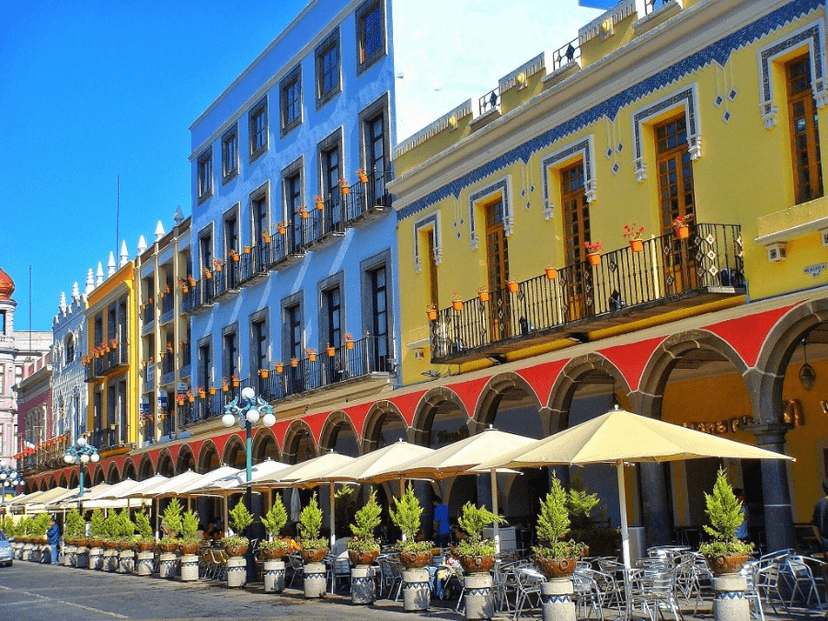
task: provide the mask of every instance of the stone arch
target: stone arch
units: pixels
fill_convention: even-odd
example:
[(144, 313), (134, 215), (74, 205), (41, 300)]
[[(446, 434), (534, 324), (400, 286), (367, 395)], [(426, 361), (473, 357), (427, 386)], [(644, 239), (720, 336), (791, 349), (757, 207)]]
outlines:
[(425, 446), (429, 446), (430, 434), (435, 416), (441, 410), (449, 409), (453, 407), (458, 408), (465, 417), (469, 433), (474, 426), (474, 422), (467, 411), (465, 405), (457, 394), (446, 387), (439, 387), (426, 392), (417, 406), (413, 420), (412, 431), (409, 435), (412, 442)]
[(105, 482), (105, 472), (103, 466), (97, 466), (88, 478), (86, 478), (86, 481), (92, 481), (92, 485), (97, 485), (101, 483)]
[(72, 489), (79, 487), (79, 473), (73, 470), (69, 475), (69, 488)]
[(181, 447), (176, 460), (175, 471), (176, 474), (180, 474), (185, 472), (188, 470), (195, 470), (195, 458), (191, 448), (189, 445), (186, 444)]
[(285, 432), (283, 449), (282, 453), (283, 459), (286, 463), (294, 464), (314, 456), (318, 455), (318, 449), (313, 436), (312, 431), (307, 423), (301, 420), (293, 420)]
[(158, 456), (156, 469), (156, 473), (169, 477), (175, 476), (174, 465), (171, 454), (167, 448), (163, 448), (160, 452)]
[(608, 376), (612, 378), (616, 393), (620, 387), (624, 394), (630, 394), (629, 384), (623, 374), (615, 365), (602, 355), (595, 353), (591, 353), (570, 360), (560, 372), (551, 392), (548, 406), (550, 414), (548, 433), (554, 433), (568, 427), (569, 412), (575, 392), (581, 383), (593, 381)]
[(211, 471), (220, 465), (220, 456), (216, 445), (210, 438), (202, 444), (197, 461), (197, 472), (204, 473)]
[(152, 459), (148, 453), (144, 453), (141, 457), (138, 469), (138, 480), (142, 481), (152, 477), (155, 471), (153, 464)]
[(244, 439), (237, 433), (233, 433), (228, 438), (224, 447), (224, 453), (222, 459), (222, 463), (237, 468), (244, 468), (246, 464), (246, 449)]
[(121, 476), (117, 463), (112, 461), (107, 468), (106, 477), (106, 482), (112, 484), (120, 482)]
[[(319, 446), (323, 451), (336, 449), (339, 444), (338, 452), (354, 457), (359, 456), (360, 437), (350, 418), (345, 412), (339, 410), (331, 413), (326, 419), (321, 432)], [(343, 432), (346, 434), (342, 437)]]
[(137, 477), (135, 464), (132, 458), (127, 458), (123, 465), (122, 472), (122, 476), (123, 480), (130, 479), (137, 480)]
[(362, 450), (363, 454), (382, 447), (399, 439), (407, 439), (409, 428), (402, 413), (397, 405), (393, 402), (384, 400), (374, 403), (367, 414), (363, 428)]
[(661, 406), (664, 392), (670, 375), (678, 363), (683, 360), (701, 363), (717, 361), (729, 361), (740, 376), (744, 376), (747, 370), (747, 365), (735, 349), (725, 340), (709, 331), (701, 330), (692, 330), (669, 336), (655, 349), (643, 371), (638, 389), (630, 397), (639, 413), (661, 419)]
[(38, 491), (47, 491), (48, 489), (48, 484), (46, 479), (45, 477), (40, 480)]
[(59, 486), (62, 487), (68, 487), (68, 484), (67, 473), (62, 471), (59, 477)]
[(254, 463), (260, 463), (269, 459), (279, 461), (281, 455), (276, 437), (271, 428), (259, 428), (256, 432), (253, 438), (252, 449), (252, 458)]
[[(543, 407), (533, 387), (521, 376), (510, 371), (493, 376), (481, 392), (474, 417), (476, 426), (475, 434), (487, 426), (495, 424), (495, 418), (500, 407), (506, 401), (512, 401), (515, 407), (532, 408), (538, 413), (541, 426), (537, 434), (530, 434), (540, 438), (547, 434), (548, 430), (543, 424), (548, 417), (541, 414)], [(498, 426), (501, 430), (522, 435), (530, 435), (520, 428), (525, 425), (527, 421), (515, 420), (512, 428), (505, 428), (506, 421), (502, 421)], [(522, 404), (518, 402), (523, 394)]]

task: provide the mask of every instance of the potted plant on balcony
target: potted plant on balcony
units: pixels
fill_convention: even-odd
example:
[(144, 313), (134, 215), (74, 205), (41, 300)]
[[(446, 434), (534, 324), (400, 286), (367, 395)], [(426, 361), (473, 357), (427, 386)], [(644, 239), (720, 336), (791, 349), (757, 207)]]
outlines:
[(553, 475), (550, 487), (550, 491), (546, 496), (541, 506), (541, 513), (538, 519), (537, 530), (539, 545), (532, 547), (536, 557), (535, 563), (538, 569), (549, 578), (555, 578), (569, 576), (575, 569), (577, 557), (582, 553), (583, 543), (576, 543), (573, 539), (565, 540), (570, 528), (570, 522), (569, 513), (566, 505), (567, 495), (557, 477)]
[(368, 184), (368, 174), (365, 169), (361, 168), (359, 168), (356, 172), (360, 182), (364, 184)]
[(601, 257), (600, 253), (603, 248), (603, 243), (599, 241), (594, 243), (590, 242), (584, 242), (584, 245), (587, 251), (587, 260), (591, 266), (595, 266), (600, 265), (601, 261)]
[(206, 267), (202, 267), (202, 271), (204, 278), (208, 280), (212, 278), (212, 274), (209, 268), (205, 266)]
[(511, 293), (517, 293), (519, 290), (519, 283), (516, 281), (508, 281), (507, 283), (508, 291)]
[(188, 274), (188, 280), (189, 286), (193, 287), (196, 285), (196, 281), (192, 274)]
[(477, 507), (469, 501), (463, 507), (462, 514), (458, 521), (461, 528), (468, 533), (468, 536), (458, 542), (455, 551), (462, 566), (467, 573), (487, 572), (493, 567), (496, 550), (496, 541), (482, 538), (482, 530), (489, 524), (496, 522), (505, 523), (505, 519), (498, 516), (484, 507)]
[(375, 529), (381, 524), (381, 508), (376, 501), (376, 491), (372, 491), (366, 503), (354, 516), (355, 524), (350, 525), (353, 537), (346, 542), (350, 560), (353, 565), (371, 565), (380, 553), (380, 540), (374, 536)]
[(714, 574), (738, 573), (753, 549), (753, 544), (740, 541), (734, 534), (746, 516), (741, 512), (742, 504), (736, 497), (727, 479), (725, 469), (719, 469), (712, 494), (705, 493), (706, 510), (710, 523), (703, 528), (713, 539), (700, 545), (699, 550), (705, 557), (709, 567)]
[(297, 211), (302, 219), (308, 219), (309, 217), (309, 212), (305, 206), (300, 206)]
[(310, 348), (305, 348), (305, 352), (308, 357), (309, 362), (315, 362), (317, 357), (317, 352), (316, 352)]
[(354, 349), (354, 341), (353, 336), (351, 333), (345, 332), (347, 333), (344, 333), (343, 337), (345, 341), (346, 348), (350, 350)]
[(228, 378), (224, 375), (222, 378), (222, 387), (221, 387), (223, 392), (228, 392), (230, 387)]
[(324, 210), (324, 199), (322, 195), (316, 195), (314, 198), (315, 205), (317, 210), (321, 211)]
[(208, 389), (208, 393), (212, 396), (216, 394), (216, 387), (212, 386), (211, 385)]
[(228, 255), (232, 260), (234, 262), (239, 262), (240, 260), (240, 254), (234, 249), (230, 249), (228, 253)]
[(261, 233), (262, 240), (264, 244), (269, 244), (271, 240), (271, 235), (268, 231), (264, 230)]
[(231, 379), (233, 387), (239, 387), (240, 383), (240, 380), (237, 374), (235, 374), (235, 373), (231, 375)]
[(452, 295), (452, 306), (455, 311), (462, 311), (463, 307), (463, 301), (459, 297), (456, 291)]
[(284, 235), (286, 232), (287, 225), (283, 222), (279, 221), (277, 225), (277, 230), (280, 235)]
[(481, 303), (486, 303), (489, 299), (489, 292), (487, 286), (482, 286), (477, 289), (478, 295)]
[(675, 230), (676, 236), (679, 239), (687, 239), (689, 236), (689, 222), (694, 218), (692, 213), (679, 216), (673, 220), (672, 225)]
[(326, 539), (320, 536), (320, 532), (323, 518), (321, 510), (318, 505), (315, 491), (306, 508), (305, 506), (300, 514), (300, 521), (298, 527), (301, 545), (302, 545), (301, 555), (306, 563), (312, 563), (321, 561), (327, 554), (329, 548)]
[(329, 358), (333, 358), (335, 356), (336, 352), (336, 348), (330, 345), (330, 343), (326, 343), (326, 352)]
[(349, 184), (346, 177), (340, 178), (338, 183), (340, 191), (343, 196), (350, 194), (350, 189)]
[(246, 254), (250, 254), (251, 252), (251, 246), (249, 245), (244, 245), (243, 248), (243, 253)]
[(645, 226), (640, 226), (636, 223), (631, 224), (624, 224), (622, 236), (629, 241), (630, 247), (633, 252), (641, 252), (643, 249), (643, 243), (641, 237), (645, 229)]
[(288, 516), (280, 495), (275, 495), (273, 504), (269, 510), (261, 519), (262, 522), (268, 535), (268, 540), (261, 543), (260, 546), (266, 559), (279, 559), (289, 552), (289, 542), (280, 538), (280, 534), (286, 523)]
[(258, 375), (263, 379), (267, 379), (269, 376), (269, 369), (266, 367), (258, 369)]
[(423, 510), (418, 499), (414, 493), (413, 486), (409, 483), (405, 493), (396, 503), (396, 509), (390, 509), (390, 517), (403, 534), (403, 539), (396, 543), (400, 554), (400, 562), (408, 569), (415, 569), (425, 567), (430, 561), (433, 542), (429, 541), (416, 541), (415, 537), (420, 527), (420, 520)]
[(212, 263), (214, 272), (221, 272), (223, 269), (223, 263), (222, 259), (218, 258), (214, 258)]
[(558, 270), (549, 266), (545, 268), (545, 275), (548, 280), (554, 280), (557, 278), (558, 274)]
[(198, 386), (197, 389), (198, 397), (200, 398), (204, 398), (206, 393), (205, 390), (206, 389), (202, 386)]
[(284, 370), (284, 366), (283, 362), (279, 361), (274, 364), (274, 369), (277, 374), (281, 374)]
[(432, 302), (426, 306), (426, 310), (429, 321), (436, 321), (438, 313), (436, 304)]
[(299, 361), (296, 357), (292, 357), (290, 360), (290, 365), (293, 369), (294, 368), (298, 367)]
[(229, 556), (241, 556), (245, 554), (249, 545), (249, 540), (240, 534), (248, 528), (253, 521), (253, 517), (241, 499), (230, 512), (230, 523), (236, 535), (227, 537), (223, 540), (226, 551)]

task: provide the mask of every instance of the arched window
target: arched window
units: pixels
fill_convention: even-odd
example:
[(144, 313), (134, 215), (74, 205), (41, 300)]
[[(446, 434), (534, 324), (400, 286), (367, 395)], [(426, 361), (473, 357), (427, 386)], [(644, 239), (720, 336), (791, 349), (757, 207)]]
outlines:
[(65, 346), (65, 361), (67, 364), (73, 362), (75, 355), (74, 337), (71, 333), (66, 337)]

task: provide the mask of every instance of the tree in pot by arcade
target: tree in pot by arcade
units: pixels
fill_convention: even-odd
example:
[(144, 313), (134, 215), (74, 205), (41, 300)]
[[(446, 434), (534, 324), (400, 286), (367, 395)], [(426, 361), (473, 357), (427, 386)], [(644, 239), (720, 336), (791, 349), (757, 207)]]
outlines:
[(159, 543), (161, 549), (167, 552), (174, 552), (178, 547), (178, 543), (177, 539), (182, 527), (181, 517), (182, 507), (177, 497), (174, 496), (163, 512), (162, 523), (162, 537)]
[(102, 542), (106, 535), (103, 512), (97, 507), (93, 512), (90, 519), (90, 534), (92, 539), (91, 543), (92, 547), (101, 547)]
[(141, 511), (137, 512), (135, 518), (136, 529), (138, 533), (136, 540), (136, 546), (141, 551), (149, 551), (156, 545), (156, 539), (149, 518), (142, 506)]
[(569, 513), (566, 505), (567, 495), (557, 477), (553, 475), (549, 492), (541, 505), (541, 513), (538, 520), (537, 533), (540, 544), (533, 547), (536, 558), (536, 564), (539, 570), (549, 578), (568, 576), (575, 570), (577, 557), (583, 552), (584, 544), (570, 539), (565, 539), (569, 533), (570, 523)]
[(85, 523), (77, 508), (73, 508), (66, 516), (64, 527), (64, 540), (68, 542), (73, 541), (77, 541), (85, 538)]
[[(253, 521), (253, 517), (247, 508), (244, 502), (240, 500), (230, 512), (230, 522), (235, 533), (240, 533), (245, 531)], [(245, 537), (237, 534), (224, 539), (225, 549), (229, 556), (240, 556), (245, 554), (249, 545), (249, 540)]]
[(423, 510), (413, 490), (413, 486), (409, 483), (406, 493), (396, 502), (396, 510), (392, 508), (390, 514), (392, 520), (405, 536), (402, 540), (397, 542), (397, 547), (400, 553), (400, 562), (409, 569), (425, 567), (431, 561), (431, 551), (434, 543), (430, 541), (416, 541), (415, 537), (420, 527), (420, 518)]
[(199, 523), (198, 514), (192, 511), (188, 511), (182, 514), (182, 527), (179, 548), (183, 554), (193, 554), (197, 552), (199, 544), (199, 539), (197, 534)]
[(306, 507), (301, 511), (300, 520), (298, 527), (302, 548), (301, 555), (306, 563), (320, 562), (327, 554), (329, 549), (327, 539), (320, 537), (320, 533), (323, 517), (322, 512), (318, 505), (315, 491), (313, 496)]
[(457, 544), (455, 551), (464, 570), (469, 573), (489, 571), (493, 565), (496, 551), (496, 541), (482, 538), (482, 530), (488, 525), (494, 523), (506, 523), (505, 519), (498, 516), (484, 507), (477, 507), (468, 501), (463, 507), (462, 514), (458, 521), (460, 527), (468, 533), (468, 537), (464, 538)]
[(289, 542), (282, 539), (279, 536), (287, 521), (287, 513), (280, 495), (276, 495), (273, 503), (270, 509), (262, 518), (262, 522), (268, 535), (268, 541), (262, 542), (260, 546), (267, 558), (280, 558), (289, 552)]
[(371, 565), (380, 552), (380, 540), (373, 535), (381, 520), (381, 508), (376, 501), (376, 491), (372, 491), (367, 502), (355, 515), (355, 524), (350, 525), (353, 537), (346, 542), (346, 546), (349, 552), (349, 557), (353, 565)]
[(118, 531), (117, 536), (119, 543), (119, 548), (125, 550), (130, 549), (134, 543), (135, 528), (135, 524), (130, 517), (129, 510), (125, 508), (118, 513), (117, 527)]
[(705, 493), (706, 509), (710, 524), (704, 526), (704, 531), (714, 539), (700, 545), (699, 550), (704, 555), (713, 574), (737, 573), (753, 550), (753, 544), (740, 541), (734, 534), (744, 519), (742, 504), (736, 497), (727, 479), (725, 469), (719, 469), (712, 494)]

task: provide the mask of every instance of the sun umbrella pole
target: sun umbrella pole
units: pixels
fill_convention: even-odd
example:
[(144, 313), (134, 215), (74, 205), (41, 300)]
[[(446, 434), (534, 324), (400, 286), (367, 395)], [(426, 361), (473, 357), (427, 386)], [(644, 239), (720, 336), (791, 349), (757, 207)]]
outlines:
[[(498, 499), (497, 478), (496, 469), (491, 467), (490, 472), (490, 479), (492, 503), (492, 512), (496, 515), (498, 515)], [(500, 554), (499, 522), (495, 520), (493, 528), (493, 535), (495, 543), (495, 548), (496, 554)]]
[(329, 486), (330, 501), (329, 518), (331, 548), (332, 550), (336, 539), (335, 530), (335, 483), (331, 482)]
[(626, 505), (626, 499), (624, 469), (623, 461), (619, 460), (616, 465), (617, 473), (622, 541), (622, 551), (624, 566), (624, 576), (625, 598), (629, 609), (630, 595), (630, 590), (629, 573), (631, 565), (629, 541), (628, 520)]

